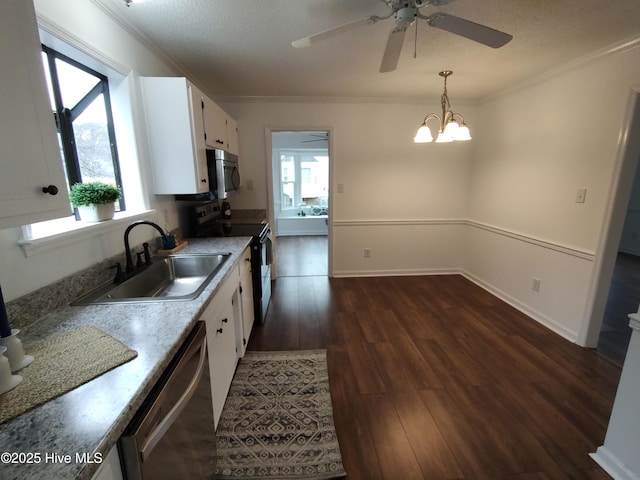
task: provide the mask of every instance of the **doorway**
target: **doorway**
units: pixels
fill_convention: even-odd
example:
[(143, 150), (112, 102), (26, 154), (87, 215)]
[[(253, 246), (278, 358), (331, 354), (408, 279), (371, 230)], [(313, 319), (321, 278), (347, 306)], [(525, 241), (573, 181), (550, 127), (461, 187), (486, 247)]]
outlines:
[(622, 366), (631, 336), (631, 329), (628, 325), (629, 321), (628, 314), (637, 311), (640, 304), (640, 169), (636, 169), (635, 176), (625, 217), (608, 296), (602, 325), (597, 346), (597, 353)]
[[(625, 222), (629, 206), (632, 189), (640, 155), (640, 87), (634, 87), (629, 94), (629, 100), (617, 155), (605, 220), (603, 228), (601, 232), (592, 279), (591, 291), (587, 314), (589, 320), (583, 323), (583, 327), (579, 336), (579, 344), (588, 347), (597, 347), (601, 331), (603, 329), (605, 312), (613, 279)], [(631, 313), (639, 307), (637, 305), (627, 313)]]
[(272, 224), (276, 240), (276, 264), (277, 276), (296, 276), (329, 275), (330, 185), (330, 130), (291, 130), (270, 131), (271, 157), (271, 193), (270, 203), (273, 214)]

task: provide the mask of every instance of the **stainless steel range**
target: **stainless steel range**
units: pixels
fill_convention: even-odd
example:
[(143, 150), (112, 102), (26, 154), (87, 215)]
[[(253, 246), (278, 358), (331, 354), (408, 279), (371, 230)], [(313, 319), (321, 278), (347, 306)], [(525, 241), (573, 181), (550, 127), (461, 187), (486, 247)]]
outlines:
[(182, 227), (188, 237), (196, 238), (229, 236), (252, 236), (251, 251), (252, 280), (254, 304), (254, 324), (264, 324), (271, 296), (271, 276), (272, 252), (271, 231), (268, 223), (235, 223), (221, 218), (220, 208), (217, 201), (213, 201), (185, 207), (182, 217)]

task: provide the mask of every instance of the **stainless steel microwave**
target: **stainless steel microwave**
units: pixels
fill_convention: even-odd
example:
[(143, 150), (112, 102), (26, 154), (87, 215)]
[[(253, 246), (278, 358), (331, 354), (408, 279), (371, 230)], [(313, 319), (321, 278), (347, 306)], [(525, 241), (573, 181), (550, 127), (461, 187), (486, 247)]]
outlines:
[(210, 185), (215, 189), (215, 197), (219, 199), (223, 199), (227, 198), (229, 194), (238, 190), (240, 186), (240, 176), (238, 166), (238, 157), (226, 151), (218, 149), (207, 150), (207, 161)]

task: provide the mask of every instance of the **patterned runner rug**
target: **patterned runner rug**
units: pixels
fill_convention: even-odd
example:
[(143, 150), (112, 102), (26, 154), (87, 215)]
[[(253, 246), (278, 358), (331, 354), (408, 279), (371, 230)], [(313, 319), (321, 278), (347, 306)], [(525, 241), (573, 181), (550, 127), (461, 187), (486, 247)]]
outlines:
[(240, 362), (224, 407), (216, 433), (217, 449), (216, 479), (324, 479), (341, 478), (345, 476), (333, 420), (325, 350), (285, 352), (248, 352)]

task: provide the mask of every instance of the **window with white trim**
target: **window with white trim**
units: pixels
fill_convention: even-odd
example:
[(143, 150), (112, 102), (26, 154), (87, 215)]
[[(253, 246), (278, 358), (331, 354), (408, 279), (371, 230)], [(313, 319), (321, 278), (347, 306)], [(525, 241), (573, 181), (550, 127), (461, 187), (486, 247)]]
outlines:
[(326, 206), (328, 202), (328, 192), (329, 188), (328, 177), (328, 163), (329, 159), (326, 149), (317, 150), (309, 149), (289, 149), (280, 151), (281, 210), (297, 209), (303, 206)]
[[(52, 248), (64, 244), (67, 238), (78, 238), (82, 236), (101, 235), (105, 230), (122, 228), (120, 220), (135, 219), (150, 214), (148, 193), (142, 175), (137, 152), (136, 125), (132, 107), (135, 102), (137, 74), (109, 57), (98, 57), (84, 53), (82, 44), (72, 45), (39, 28), (39, 33), (42, 45), (50, 51), (55, 51), (54, 62), (58, 70), (63, 69), (63, 76), (69, 75), (69, 65), (75, 68), (70, 70), (82, 81), (77, 91), (62, 85), (63, 107), (69, 109), (73, 123), (73, 143), (79, 136), (76, 170), (80, 175), (69, 174), (70, 169), (63, 153), (68, 184), (98, 180), (118, 186), (126, 197), (126, 212), (124, 200), (116, 205), (115, 221), (110, 225), (79, 222), (70, 204), (68, 217), (61, 218), (22, 226), (20, 245), (47, 245)], [(43, 50), (43, 59), (51, 98), (52, 114), (60, 115), (52, 94), (48, 54)], [(104, 126), (100, 132), (96, 134), (95, 129), (79, 125), (86, 118)], [(100, 115), (94, 115), (93, 108), (101, 111)], [(59, 133), (61, 152), (63, 143)]]
[[(85, 183), (99, 181), (122, 188), (109, 91), (109, 82), (106, 76), (72, 59), (53, 49), (43, 45), (42, 50), (42, 58), (53, 114), (55, 118), (59, 142), (69, 188), (76, 183)], [(124, 191), (123, 196), (116, 205), (118, 211), (125, 210)]]

